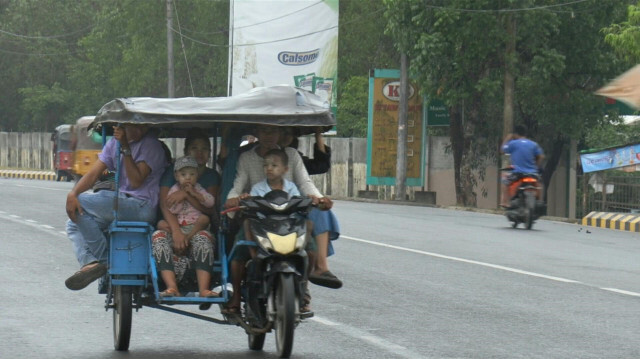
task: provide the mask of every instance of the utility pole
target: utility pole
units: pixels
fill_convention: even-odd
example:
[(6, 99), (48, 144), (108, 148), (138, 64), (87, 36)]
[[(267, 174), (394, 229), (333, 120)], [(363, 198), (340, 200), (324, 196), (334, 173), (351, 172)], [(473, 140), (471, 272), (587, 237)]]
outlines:
[[(514, 115), (514, 101), (515, 83), (513, 71), (515, 67), (516, 57), (515, 49), (516, 47), (516, 21), (513, 14), (511, 13), (507, 15), (506, 22), (507, 41), (505, 51), (504, 95), (503, 122), (503, 139), (513, 131)], [(500, 167), (504, 168), (510, 165), (509, 157), (504, 154), (500, 156), (501, 160)], [(498, 184), (498, 193), (501, 195), (500, 184)], [(499, 172), (497, 178), (501, 178), (501, 173)], [(501, 201), (499, 197), (497, 201)]]
[(174, 72), (175, 72), (173, 54), (173, 0), (166, 0), (167, 20), (167, 43), (168, 77), (168, 98), (175, 98)]
[(396, 191), (395, 196), (396, 200), (405, 200), (406, 193), (407, 161), (407, 135), (408, 99), (408, 89), (409, 85), (408, 76), (408, 59), (406, 53), (402, 51), (401, 58), (401, 65), (400, 88), (399, 94), (400, 100), (400, 105), (398, 115), (398, 131), (397, 154), (396, 183)]
[(515, 83), (513, 71), (516, 59), (515, 58), (516, 36), (516, 22), (512, 14), (508, 14), (506, 23), (507, 39), (505, 54), (504, 96), (503, 137), (507, 135), (513, 131), (514, 109), (514, 97)]

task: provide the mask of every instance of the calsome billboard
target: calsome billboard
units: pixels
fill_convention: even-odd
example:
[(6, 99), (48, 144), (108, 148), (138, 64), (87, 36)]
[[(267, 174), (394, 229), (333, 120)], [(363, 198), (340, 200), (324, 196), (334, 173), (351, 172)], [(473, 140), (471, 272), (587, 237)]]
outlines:
[(230, 94), (235, 95), (244, 93), (255, 87), (270, 86), (284, 84), (305, 88), (325, 98), (335, 113), (338, 45), (338, 0), (232, 0), (230, 7), (231, 14), (230, 49)]

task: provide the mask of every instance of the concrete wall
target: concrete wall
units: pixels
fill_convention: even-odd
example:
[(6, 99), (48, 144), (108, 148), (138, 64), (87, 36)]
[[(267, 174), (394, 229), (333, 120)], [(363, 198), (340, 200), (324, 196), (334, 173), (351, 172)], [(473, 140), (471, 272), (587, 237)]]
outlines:
[[(448, 137), (429, 137), (427, 159), (427, 167), (425, 177), (425, 190), (437, 192), (436, 204), (442, 206), (456, 205), (453, 157), (448, 150), (450, 141)], [(560, 160), (559, 164), (551, 179), (547, 195), (548, 215), (571, 218), (575, 218), (576, 189), (576, 175), (577, 153), (575, 140), (573, 141)], [(496, 165), (492, 163), (487, 163), (484, 181), (479, 180), (476, 189), (478, 208), (493, 209), (497, 207), (498, 203), (500, 174)]]
[[(366, 186), (366, 162), (367, 158), (366, 139), (358, 138), (336, 138), (328, 137), (325, 142), (332, 148), (332, 162), (331, 171), (326, 174), (312, 176), (313, 181), (322, 192), (333, 197), (356, 197), (359, 191), (367, 190), (376, 191), (379, 199), (394, 199), (394, 186)], [(449, 138), (429, 136), (427, 143), (427, 148), (425, 172), (425, 183), (423, 187), (407, 187), (407, 198), (414, 201), (417, 191), (435, 192), (436, 198), (435, 203), (440, 206), (451, 206), (456, 204), (453, 158), (449, 150)], [(12, 133), (0, 132), (0, 168), (10, 168), (48, 170), (52, 170), (52, 144), (49, 133)], [(549, 215), (575, 218), (575, 184), (576, 146), (573, 142), (570, 151), (566, 152), (552, 178), (547, 197)], [(487, 163), (484, 181), (479, 181), (476, 190), (478, 208), (495, 209), (498, 203), (499, 183), (499, 172), (495, 164)], [(164, 139), (174, 157), (183, 156), (184, 139)], [(300, 138), (299, 150), (309, 157), (313, 156), (314, 135)]]
[(53, 158), (52, 150), (53, 144), (51, 140), (51, 133), (28, 133), (6, 132), (0, 132), (0, 168), (34, 169), (35, 170), (52, 170)]

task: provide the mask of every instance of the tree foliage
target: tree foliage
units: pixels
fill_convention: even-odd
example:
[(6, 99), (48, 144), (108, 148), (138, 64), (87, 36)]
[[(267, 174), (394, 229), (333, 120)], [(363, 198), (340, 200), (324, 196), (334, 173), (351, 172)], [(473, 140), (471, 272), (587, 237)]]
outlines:
[[(49, 130), (52, 123), (73, 123), (78, 117), (96, 113), (100, 106), (115, 97), (136, 96), (167, 96), (166, 0), (1, 0), (0, 5), (0, 68), (4, 84), (0, 91), (0, 131), (28, 131)], [(384, 34), (384, 25), (380, 21), (385, 8), (380, 0), (360, 0), (339, 2), (340, 19), (338, 100), (339, 136), (366, 136), (368, 87), (360, 85), (372, 68), (398, 68), (398, 56), (390, 37)], [(174, 0), (174, 30), (175, 96), (225, 96), (227, 89), (229, 1), (191, 0)], [(53, 108), (54, 99), (64, 93), (64, 101)], [(49, 96), (49, 109), (35, 103), (44, 101)]]
[(614, 23), (603, 29), (605, 36), (605, 41), (614, 48), (617, 54), (630, 64), (635, 64), (640, 63), (640, 2), (634, 5), (632, 4), (627, 7), (627, 19), (619, 23)]
[[(21, 131), (50, 130), (55, 123), (72, 123), (79, 117), (96, 113), (100, 106), (115, 97), (138, 96), (152, 96), (163, 97), (167, 95), (167, 67), (166, 0), (7, 0), (0, 3), (0, 68), (3, 74), (3, 86), (0, 90), (0, 130)], [(174, 36), (175, 96), (225, 96), (227, 83), (228, 2), (200, 0), (176, 0), (174, 11)]]
[[(413, 72), (427, 95), (441, 98), (450, 107), (451, 119), (450, 134), (455, 165), (457, 198), (460, 204), (473, 206), (476, 202), (475, 186), (487, 163), (495, 161), (502, 131), (503, 93), (505, 67), (510, 66), (515, 76), (515, 123), (525, 124), (530, 130), (532, 137), (540, 142), (549, 158), (545, 170), (545, 182), (548, 183), (563, 150), (571, 139), (580, 139), (594, 126), (604, 120), (603, 101), (592, 94), (620, 69), (620, 63), (605, 42), (601, 29), (620, 19), (626, 4), (613, 0), (601, 0), (596, 7), (592, 1), (559, 6), (557, 1), (452, 0), (446, 2), (431, 0), (400, 0), (387, 2), (389, 12), (410, 10), (410, 14), (402, 17), (412, 19), (408, 24), (398, 21), (396, 16), (388, 16), (390, 28), (400, 35), (404, 32), (420, 35), (409, 50)], [(506, 23), (512, 19), (516, 25), (516, 53), (514, 57), (504, 55), (507, 39)]]
[(342, 0), (340, 4), (340, 16), (338, 74), (338, 119), (337, 132), (340, 137), (366, 137), (368, 121), (368, 77), (371, 70), (376, 69), (399, 69), (399, 57), (391, 37), (385, 34), (385, 26), (379, 21), (385, 10), (382, 0), (360, 0), (356, 1)]
[(337, 126), (337, 131), (341, 136), (350, 137), (367, 137), (367, 132), (368, 120), (367, 116), (368, 110), (368, 98), (369, 80), (367, 76), (351, 76), (342, 86), (342, 95), (339, 104), (339, 120)]

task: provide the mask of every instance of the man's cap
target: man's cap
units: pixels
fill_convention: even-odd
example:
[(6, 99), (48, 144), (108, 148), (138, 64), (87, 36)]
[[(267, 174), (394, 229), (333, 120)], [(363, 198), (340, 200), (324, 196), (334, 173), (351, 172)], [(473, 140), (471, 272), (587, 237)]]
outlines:
[(184, 156), (177, 159), (176, 160), (174, 164), (174, 171), (177, 171), (183, 168), (188, 167), (198, 168), (198, 164), (194, 157), (188, 156)]

